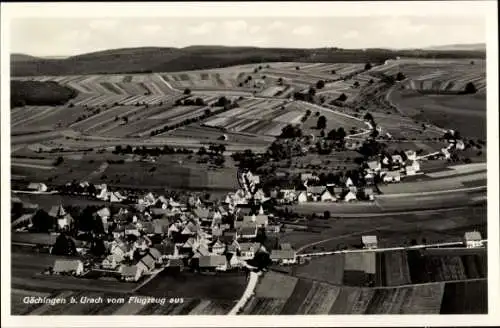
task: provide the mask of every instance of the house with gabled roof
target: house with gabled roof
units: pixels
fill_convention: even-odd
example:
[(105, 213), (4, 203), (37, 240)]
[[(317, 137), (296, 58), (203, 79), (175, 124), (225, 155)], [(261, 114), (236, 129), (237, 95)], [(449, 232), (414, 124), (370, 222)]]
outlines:
[(292, 264), (296, 263), (296, 252), (292, 249), (282, 249), (280, 250), (271, 250), (270, 258), (272, 262), (278, 263), (283, 265), (286, 264)]
[(140, 269), (144, 272), (150, 272), (155, 269), (155, 264), (156, 262), (154, 258), (149, 254), (146, 254), (148, 255), (143, 256), (136, 265)]
[(374, 235), (363, 235), (362, 237), (362, 241), (364, 248), (369, 249), (374, 249), (378, 247), (377, 237)]
[(405, 167), (405, 174), (408, 176), (416, 175), (419, 170), (420, 172), (420, 164), (415, 160), (411, 161), (409, 161)]
[(381, 168), (381, 162), (377, 160), (372, 160), (374, 161), (369, 161), (366, 163), (367, 167), (367, 172), (370, 173), (374, 174), (375, 173), (380, 172)]
[(331, 202), (336, 201), (336, 197), (327, 189), (326, 188), (322, 194), (321, 193), (320, 200), (323, 202)]
[(208, 256), (203, 256), (199, 258), (199, 268), (202, 270), (219, 271), (223, 271), (227, 270), (227, 260), (225, 256), (221, 255), (210, 255)]
[(393, 182), (400, 182), (401, 180), (401, 173), (398, 171), (387, 171), (383, 177), (383, 181), (386, 182), (390, 183)]
[(117, 268), (121, 262), (122, 261), (118, 261), (117, 257), (114, 256), (110, 254), (102, 261), (101, 266), (104, 269), (109, 270), (113, 270)]
[(130, 223), (125, 226), (125, 235), (131, 235), (140, 236), (140, 233), (138, 227), (134, 224)]
[(226, 248), (226, 245), (218, 239), (217, 238), (213, 244), (212, 244), (211, 248), (213, 253), (217, 255), (219, 255), (223, 254)]
[(345, 179), (345, 186), (348, 187), (354, 186), (354, 184), (351, 178), (350, 177), (347, 177), (346, 181)]
[(254, 258), (255, 254), (258, 250), (260, 248), (260, 244), (259, 243), (255, 243), (241, 242), (243, 243), (238, 243), (239, 248), (238, 249), (240, 253), (239, 258), (241, 260), (249, 260)]
[(464, 244), (465, 244), (467, 248), (475, 248), (484, 247), (481, 234), (477, 231), (469, 231), (464, 234)]
[(251, 239), (256, 238), (257, 234), (258, 228), (257, 226), (244, 226), (240, 228), (237, 231), (236, 239), (238, 240), (241, 239)]
[(357, 200), (356, 192), (355, 194), (353, 191), (349, 191), (344, 197), (344, 201), (349, 202)]
[(143, 274), (143, 270), (137, 265), (133, 265), (129, 266), (130, 265), (125, 265), (120, 267), (121, 278), (125, 281), (132, 282), (136, 282), (141, 278)]
[(308, 196), (306, 191), (300, 191), (300, 192), (297, 197), (297, 201), (300, 203), (303, 203), (308, 202)]
[(206, 208), (198, 207), (197, 207), (192, 210), (195, 216), (201, 220), (203, 221), (208, 220), (209, 220), (210, 210)]
[(82, 275), (84, 270), (84, 266), (82, 261), (80, 260), (69, 260), (57, 259), (54, 264), (53, 269), (54, 274), (70, 274), (78, 276)]
[(27, 189), (39, 192), (45, 192), (49, 189), (48, 188), (44, 183), (29, 183), (28, 187)]

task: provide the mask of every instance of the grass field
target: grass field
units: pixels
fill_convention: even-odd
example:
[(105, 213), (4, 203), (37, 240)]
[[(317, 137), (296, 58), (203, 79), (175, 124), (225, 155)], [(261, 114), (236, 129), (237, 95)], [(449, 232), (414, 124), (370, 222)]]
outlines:
[(486, 97), (484, 94), (466, 95), (424, 95), (411, 91), (401, 91), (397, 90), (390, 93), (390, 101), (403, 112), (408, 115), (412, 116), (421, 121), (427, 121), (441, 127), (454, 129), (460, 131), (461, 135), (471, 138), (478, 138), (482, 139), (486, 138)]
[[(283, 274), (279, 274), (271, 271), (265, 274), (262, 280), (266, 282), (279, 282), (286, 285), (288, 292), (289, 286), (294, 285), (292, 293), (280, 294), (268, 293), (263, 289), (258, 290), (246, 305), (242, 314), (289, 314), (398, 314), (485, 313), (487, 309), (486, 305), (485, 282), (435, 283), (395, 288), (368, 288), (337, 286), (309, 279), (299, 278), (299, 279)], [(478, 296), (479, 303), (473, 305), (472, 295)], [(272, 278), (267, 278), (268, 274)]]

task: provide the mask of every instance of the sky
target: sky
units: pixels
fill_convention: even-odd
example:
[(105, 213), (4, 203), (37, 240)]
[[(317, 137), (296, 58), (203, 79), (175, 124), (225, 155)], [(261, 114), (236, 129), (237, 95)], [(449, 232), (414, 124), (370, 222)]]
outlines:
[(36, 56), (67, 56), (108, 49), (151, 46), (158, 47), (183, 47), (193, 45), (212, 45), (305, 48), (326, 47), (353, 48), (371, 48), (375, 47), (396, 49), (424, 47), (442, 45), (486, 42), (486, 20), (480, 16), (412, 16), (302, 17), (205, 17), (125, 17), (97, 18), (13, 18), (10, 24), (10, 53), (23, 53)]

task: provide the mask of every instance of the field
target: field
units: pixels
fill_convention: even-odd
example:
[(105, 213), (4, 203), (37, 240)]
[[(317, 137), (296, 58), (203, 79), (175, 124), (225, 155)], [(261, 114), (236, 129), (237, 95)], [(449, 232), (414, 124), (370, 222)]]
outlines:
[[(262, 278), (261, 284), (269, 286), (277, 282), (286, 285), (288, 292), (289, 286), (294, 285), (292, 293), (286, 298), (284, 294), (276, 295), (269, 294), (265, 288), (257, 289), (254, 297), (246, 304), (242, 314), (269, 314), (399, 314), (417, 314), (462, 313), (462, 309), (475, 313), (483, 313), (487, 312), (485, 282), (435, 283), (396, 288), (365, 288), (341, 286), (336, 286), (326, 283), (308, 279), (299, 279), (283, 274), (268, 272)], [(478, 297), (478, 303), (474, 304), (474, 298), (467, 296), (474, 295)], [(457, 299), (451, 300), (452, 296)]]
[(390, 101), (399, 109), (406, 114), (412, 116), (421, 121), (426, 121), (444, 128), (450, 128), (458, 130), (464, 137), (486, 139), (486, 98), (484, 94), (464, 95), (432, 95), (420, 94), (413, 91), (405, 91), (396, 90), (390, 93)]
[(404, 87), (413, 90), (437, 92), (454, 92), (463, 91), (467, 82), (473, 82), (480, 93), (485, 92), (486, 84), (486, 61), (482, 60), (473, 60), (474, 64), (469, 60), (418, 60), (404, 59), (374, 68), (373, 71), (380, 72), (389, 75), (394, 75), (401, 71), (407, 78), (403, 83)]

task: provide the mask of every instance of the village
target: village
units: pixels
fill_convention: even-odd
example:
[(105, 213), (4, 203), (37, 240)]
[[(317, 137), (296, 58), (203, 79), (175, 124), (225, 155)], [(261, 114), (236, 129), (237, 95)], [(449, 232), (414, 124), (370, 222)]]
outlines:
[[(330, 183), (322, 184), (319, 176), (313, 173), (300, 173), (300, 184), (285, 188), (275, 188), (265, 193), (261, 187), (261, 178), (248, 170), (240, 170), (238, 176), (240, 188), (235, 192), (228, 193), (224, 199), (213, 199), (192, 193), (179, 197), (148, 193), (141, 195), (109, 190), (105, 184), (93, 185), (85, 181), (68, 183), (61, 191), (50, 191), (44, 183), (30, 183), (28, 192), (41, 193), (51, 193), (58, 192), (83, 195), (118, 206), (87, 207), (77, 220), (61, 205), (52, 207), (47, 214), (35, 204), (24, 203), (13, 194), (12, 203), (21, 215), (13, 221), (14, 241), (29, 231), (43, 232), (53, 236), (53, 244), (43, 243), (51, 254), (77, 257), (73, 259), (58, 259), (44, 273), (49, 275), (100, 276), (110, 276), (126, 282), (135, 282), (164, 270), (179, 272), (186, 270), (203, 273), (231, 272), (244, 269), (257, 270), (264, 269), (271, 265), (287, 265), (299, 263), (297, 252), (290, 243), (280, 243), (279, 235), (284, 222), (272, 213), (270, 203), (279, 205), (290, 204), (339, 202), (373, 202), (378, 192), (377, 184), (399, 183), (403, 178), (421, 174), (419, 160), (426, 160), (423, 156), (418, 157), (415, 151), (409, 150), (394, 155), (380, 154), (377, 160), (366, 161), (360, 165), (359, 175), (353, 176), (345, 175), (338, 184)], [(480, 247), (481, 235), (476, 231), (465, 233), (466, 247)], [(367, 249), (377, 248), (377, 235), (364, 235), (361, 239), (363, 247)], [(456, 140), (451, 140), (448, 149), (457, 149)]]

